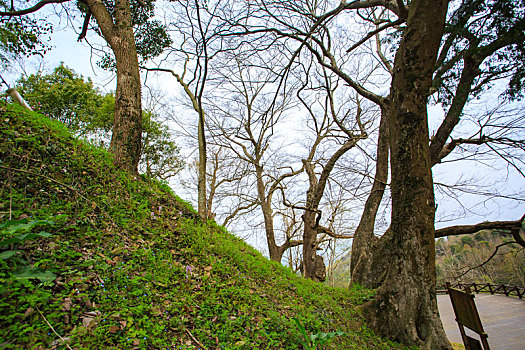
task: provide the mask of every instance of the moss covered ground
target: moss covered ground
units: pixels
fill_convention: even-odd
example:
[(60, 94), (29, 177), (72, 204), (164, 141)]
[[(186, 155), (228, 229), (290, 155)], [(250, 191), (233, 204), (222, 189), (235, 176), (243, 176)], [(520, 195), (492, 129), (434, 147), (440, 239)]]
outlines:
[(401, 347), (374, 335), (363, 323), (355, 307), (371, 297), (370, 291), (358, 289), (334, 289), (296, 276), (288, 269), (263, 257), (260, 253), (213, 222), (203, 223), (190, 206), (175, 195), (167, 185), (141, 176), (135, 177), (113, 168), (111, 156), (105, 151), (72, 137), (64, 126), (36, 113), (25, 111), (14, 105), (0, 103), (0, 349), (302, 349), (305, 338), (298, 328), (297, 320), (304, 326), (308, 336), (337, 331), (345, 332), (321, 347), (328, 349), (395, 349)]

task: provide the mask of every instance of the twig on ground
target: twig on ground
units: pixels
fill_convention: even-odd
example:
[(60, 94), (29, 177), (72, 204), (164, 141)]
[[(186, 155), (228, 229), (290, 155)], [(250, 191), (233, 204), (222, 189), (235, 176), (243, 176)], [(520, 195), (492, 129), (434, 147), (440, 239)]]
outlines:
[(207, 347), (205, 346), (194, 337), (190, 331), (186, 328), (186, 331), (190, 337), (191, 337), (194, 342), (205, 350), (207, 350)]
[(72, 350), (72, 349), (68, 344), (66, 340), (59, 334), (56, 332), (52, 325), (51, 325), (43, 314), (37, 306), (36, 308), (37, 310), (47, 324), (56, 335), (60, 338), (63, 343), (68, 349)]

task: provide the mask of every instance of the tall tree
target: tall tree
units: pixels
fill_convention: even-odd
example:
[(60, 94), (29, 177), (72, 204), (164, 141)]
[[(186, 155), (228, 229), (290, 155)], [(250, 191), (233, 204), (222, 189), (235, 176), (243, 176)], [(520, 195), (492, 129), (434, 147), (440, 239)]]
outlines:
[[(95, 19), (97, 29), (111, 48), (114, 58), (117, 77), (117, 83), (113, 130), (110, 150), (115, 156), (115, 162), (117, 166), (136, 174), (140, 157), (142, 117), (141, 102), (141, 88), (138, 53), (146, 60), (157, 55), (171, 42), (158, 22), (148, 20), (153, 14), (153, 1), (129, 0), (116, 0), (112, 1), (94, 0), (79, 0), (78, 7), (84, 14), (84, 22), (79, 41), (85, 37), (92, 18)], [(41, 0), (30, 7), (17, 10), (12, 8), (8, 11), (0, 11), (0, 17), (6, 17), (23, 16), (38, 11), (46, 5), (65, 3), (72, 0)], [(134, 29), (137, 29), (138, 42), (144, 43), (149, 41), (149, 45), (140, 45), (137, 51)]]
[[(457, 148), (467, 145), (473, 147), (485, 146), (498, 157), (502, 157), (520, 172), (512, 157), (512, 149), (523, 149), (523, 142), (516, 138), (513, 130), (522, 130), (517, 120), (507, 117), (500, 121), (492, 114), (484, 120), (481, 115), (478, 119), (479, 131), (467, 138), (453, 137), (453, 132), (463, 117), (468, 101), (490, 88), (491, 82), (497, 79), (509, 77), (511, 82), (505, 94), (512, 98), (518, 98), (522, 92), (519, 82), (520, 77), (523, 73), (522, 61), (516, 60), (506, 61), (506, 57), (519, 57), (524, 49), (520, 44), (524, 39), (523, 29), (525, 22), (517, 13), (523, 5), (519, 3), (512, 3), (497, 1), (464, 1), (450, 15), (436, 64), (430, 94), (437, 92), (437, 100), (447, 107), (443, 121), (430, 141), (431, 166), (437, 166)], [(386, 241), (382, 241), (374, 236), (374, 221), (377, 210), (372, 204), (381, 200), (383, 191), (372, 192), (366, 203), (365, 210), (355, 236), (352, 254), (352, 276), (354, 281), (373, 288), (377, 287), (386, 272), (371, 256), (372, 251), (382, 251)], [(377, 171), (374, 187), (383, 188), (387, 178), (388, 150), (377, 147)], [(501, 228), (500, 222), (452, 228), (441, 230), (439, 235), (459, 233), (484, 228)], [(507, 226), (510, 231), (517, 222), (508, 222)], [(380, 145), (383, 137), (380, 133)], [(476, 20), (484, 17), (484, 21)], [(497, 149), (504, 146), (503, 151)]]
[[(215, 106), (216, 111), (211, 121), (214, 129), (211, 133), (218, 136), (215, 141), (236, 154), (238, 160), (247, 164), (254, 179), (255, 194), (254, 199), (255, 204), (260, 208), (264, 225), (264, 231), (270, 259), (280, 262), (286, 250), (292, 247), (300, 245), (302, 241), (295, 240), (290, 236), (285, 239), (283, 243), (279, 243), (279, 238), (276, 233), (275, 220), (276, 212), (274, 201), (286, 184), (287, 180), (302, 172), (304, 168), (295, 169), (286, 165), (279, 166), (274, 164), (281, 155), (281, 161), (285, 159), (284, 154), (269, 147), (273, 138), (277, 138), (275, 130), (290, 108), (294, 106), (289, 92), (281, 95), (279, 101), (275, 101), (274, 110), (268, 110), (268, 106), (272, 104), (273, 90), (272, 84), (274, 77), (272, 63), (265, 66), (264, 62), (255, 59), (244, 61), (239, 58), (230, 55), (231, 65), (224, 65), (221, 70), (222, 78), (220, 87), (223, 97)], [(258, 70), (252, 68), (251, 63), (260, 65)], [(244, 207), (252, 207), (251, 202)]]
[[(63, 122), (74, 135), (91, 140), (107, 148), (111, 139), (111, 132), (113, 124), (115, 104), (115, 97), (113, 93), (105, 94), (95, 87), (90, 79), (84, 79), (62, 63), (51, 73), (46, 75), (42, 74), (32, 74), (17, 81), (17, 88), (28, 103), (33, 109), (53, 119)], [(183, 166), (179, 153), (179, 148), (175, 143), (166, 125), (160, 122), (157, 115), (145, 109), (142, 113), (142, 141), (139, 167), (140, 171), (150, 177), (166, 180), (176, 175)]]
[[(314, 101), (322, 99), (322, 95), (312, 95), (312, 101), (301, 97), (301, 92), (307, 90), (305, 84), (299, 91), (297, 95), (304, 108), (309, 114), (315, 135), (307, 156), (302, 161), (308, 180), (308, 185), (306, 189), (306, 198), (303, 207), (293, 206), (305, 210), (302, 216), (303, 224), (303, 276), (316, 280), (316, 264), (324, 267), (316, 253), (319, 245), (318, 234), (324, 233), (335, 238), (349, 238), (353, 236), (338, 235), (328, 228), (321, 225), (321, 219), (322, 211), (321, 202), (333, 171), (336, 164), (343, 156), (357, 145), (359, 141), (368, 137), (365, 125), (362, 121), (362, 110), (359, 98), (355, 100), (356, 108), (348, 108), (347, 99), (346, 95), (341, 107), (337, 105), (337, 82), (331, 81), (336, 77), (330, 77), (324, 67), (320, 78), (322, 82), (321, 86), (314, 85), (311, 89), (324, 91), (324, 103)], [(329, 145), (324, 147), (330, 149), (325, 155), (319, 156), (321, 146), (328, 141)], [(309, 76), (314, 74), (308, 69), (306, 76), (306, 84), (315, 78)], [(355, 110), (355, 122), (350, 116)], [(322, 104), (318, 110), (314, 107), (318, 104)]]
[[(396, 173), (397, 188), (393, 193), (396, 203), (392, 219), (398, 225), (390, 230), (388, 247), (393, 260), (388, 260), (387, 271), (382, 277), (377, 298), (368, 306), (366, 315), (374, 328), (384, 335), (408, 344), (415, 344), (430, 348), (450, 348), (438, 316), (435, 294), (434, 255), (433, 246), (434, 204), (430, 169), (426, 105), (431, 85), (433, 69), (441, 39), (441, 33), (447, 11), (447, 1), (440, 1), (433, 4), (424, 0), (410, 2), (409, 8), (400, 1), (369, 2), (365, 1), (343, 2), (335, 9), (329, 11), (326, 6), (319, 6), (323, 12), (308, 2), (299, 10), (295, 3), (269, 3), (260, 10), (272, 25), (265, 23), (266, 29), (258, 19), (250, 26), (243, 25), (242, 30), (245, 34), (274, 33), (277, 38), (291, 38), (299, 43), (291, 60), (296, 59), (304, 47), (314, 55), (321, 66), (331, 70), (360, 95), (378, 105), (387, 124), (381, 122), (384, 137), (394, 128), (398, 134), (387, 146), (392, 149), (391, 161)], [(368, 9), (372, 11), (379, 6), (393, 14), (393, 19), (382, 20), (379, 28), (359, 39), (348, 51), (353, 51), (380, 31), (397, 26), (409, 18), (392, 71), (397, 73), (391, 86), (391, 96), (383, 97), (373, 93), (343, 70), (340, 65), (346, 62), (337, 60), (332, 52), (334, 45), (326, 25), (329, 21), (349, 10)], [(414, 189), (418, 208), (409, 203)], [(305, 20), (294, 22), (295, 16), (300, 16)], [(380, 256), (378, 252), (370, 252), (371, 256)], [(290, 19), (284, 26), (283, 16)], [(411, 213), (410, 208), (418, 210)], [(379, 144), (384, 147), (384, 140)], [(417, 216), (419, 209), (421, 216)]]
[[(153, 71), (171, 73), (183, 89), (184, 93), (189, 100), (192, 108), (198, 115), (197, 128), (198, 158), (197, 169), (198, 173), (197, 180), (197, 198), (198, 212), (201, 218), (206, 220), (212, 208), (207, 207), (207, 143), (205, 131), (206, 118), (205, 93), (209, 86), (211, 61), (223, 51), (228, 49), (215, 44), (220, 30), (215, 13), (219, 11), (224, 4), (220, 1), (213, 4), (200, 0), (181, 2), (173, 5), (171, 12), (174, 16), (173, 31), (176, 37), (181, 39), (180, 47), (171, 47), (161, 65), (154, 68), (140, 67), (148, 72)], [(174, 65), (181, 61), (185, 62), (180, 73), (173, 69), (165, 68), (167, 59), (175, 59)]]
[(138, 58), (132, 24), (131, 8), (129, 0), (116, 0), (112, 13), (101, 0), (85, 0), (88, 7), (86, 18), (93, 15), (104, 38), (112, 49), (116, 63), (117, 85), (115, 100), (115, 106), (114, 125), (110, 147), (110, 151), (115, 155), (115, 161), (116, 165), (131, 172), (137, 173), (140, 154), (142, 130), (141, 87)]
[(374, 328), (383, 334), (405, 343), (418, 345), (431, 349), (441, 349), (450, 348), (438, 315), (435, 294), (435, 262), (434, 221), (435, 209), (428, 137), (428, 126), (427, 103), (435, 64), (447, 12), (448, 1), (411, 1), (401, 43), (395, 57), (390, 95), (392, 99), (389, 117), (392, 181), (392, 215), (390, 232), (384, 264), (389, 266), (373, 301), (365, 309), (364, 314)]

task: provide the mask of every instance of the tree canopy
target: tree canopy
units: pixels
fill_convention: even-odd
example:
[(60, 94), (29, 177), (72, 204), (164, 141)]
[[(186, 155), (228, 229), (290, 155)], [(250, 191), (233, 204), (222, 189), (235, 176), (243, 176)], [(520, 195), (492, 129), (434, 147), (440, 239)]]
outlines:
[[(85, 79), (66, 66), (62, 63), (49, 74), (34, 74), (19, 79), (17, 88), (34, 110), (64, 123), (75, 135), (93, 140), (108, 148), (113, 125), (115, 98), (113, 93), (103, 93), (95, 87), (91, 79)], [(143, 111), (142, 116), (142, 143), (139, 170), (150, 177), (166, 180), (178, 173), (183, 167), (184, 163), (179, 154), (179, 148), (174, 141), (166, 125), (159, 121), (158, 116), (149, 111)]]
[[(14, 17), (6, 17), (0, 16), (0, 62), (3, 66), (7, 64), (11, 58), (19, 56), (43, 55), (49, 49), (49, 45), (42, 39), (53, 31), (51, 24), (42, 19)], [(10, 4), (4, 0), (0, 0), (0, 11), (5, 11), (11, 8)]]

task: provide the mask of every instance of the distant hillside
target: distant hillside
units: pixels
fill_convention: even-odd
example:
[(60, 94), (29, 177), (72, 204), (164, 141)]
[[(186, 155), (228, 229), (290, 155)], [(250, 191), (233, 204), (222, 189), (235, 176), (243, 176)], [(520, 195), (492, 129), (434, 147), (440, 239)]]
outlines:
[(73, 138), (63, 126), (35, 113), (24, 111), (13, 105), (0, 104), (0, 321), (0, 349), (300, 349), (303, 338), (294, 317), (304, 324), (308, 335), (340, 330), (346, 334), (334, 338), (324, 349), (393, 349), (401, 347), (377, 337), (363, 325), (354, 307), (370, 297), (370, 292), (361, 290), (333, 289), (299, 278), (286, 268), (265, 258), (255, 250), (214, 223), (203, 224), (189, 205), (176, 197), (166, 185), (140, 177), (136, 179), (114, 168), (109, 153)]
[(517, 244), (511, 244), (512, 238), (495, 230), (487, 230), (471, 235), (466, 235), (448, 238), (448, 240), (440, 239), (436, 242), (437, 281), (439, 285), (449, 282), (478, 283), (504, 284), (514, 286), (525, 287), (525, 250)]

